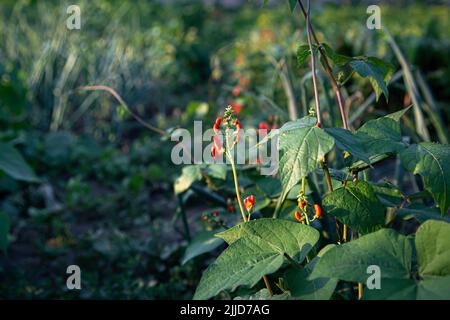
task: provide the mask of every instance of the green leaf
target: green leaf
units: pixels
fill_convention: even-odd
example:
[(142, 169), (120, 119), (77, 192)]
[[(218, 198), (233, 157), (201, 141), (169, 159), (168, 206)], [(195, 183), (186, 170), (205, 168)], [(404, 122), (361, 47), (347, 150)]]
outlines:
[(432, 194), (435, 201), (439, 207), (442, 215), (446, 214), (450, 205), (450, 146), (431, 143), (421, 143), (418, 145), (414, 144), (400, 153), (401, 160), (406, 169), (414, 174), (418, 174), (422, 176), (426, 190), (427, 190)]
[(8, 215), (5, 213), (0, 211), (0, 250), (4, 252), (6, 252), (6, 251), (8, 244), (8, 234), (9, 230), (10, 222)]
[(322, 45), (327, 56), (336, 66), (341, 67), (349, 63), (353, 58), (344, 55), (338, 54), (327, 44), (325, 43), (320, 44)]
[(289, 3), (290, 11), (293, 12), (297, 4), (297, 0), (289, 0)]
[(363, 141), (357, 136), (348, 130), (340, 128), (326, 128), (325, 131), (335, 139), (336, 147), (343, 151), (347, 151), (357, 159), (362, 161), (370, 165), (369, 157), (364, 148)]
[(326, 252), (336, 245), (329, 245), (324, 247), (314, 259), (303, 268), (297, 269), (291, 269), (287, 271), (284, 278), (286, 285), (290, 292), (293, 298), (304, 300), (328, 300), (332, 295), (339, 279), (331, 278), (317, 278), (310, 280), (308, 278), (317, 263), (323, 255)]
[(392, 119), (398, 122), (402, 118), (405, 113), (409, 111), (412, 107), (413, 106), (409, 106), (409, 107), (403, 109), (399, 111), (386, 115), (385, 117)]
[(272, 130), (256, 145), (258, 146), (267, 142), (268, 140), (273, 138), (283, 133), (302, 128), (315, 126), (317, 123), (317, 118), (313, 116), (306, 116), (302, 118), (294, 121), (290, 121), (284, 124), (280, 129)]
[(279, 143), (280, 155), (280, 175), (283, 188), (286, 193), (303, 178), (316, 169), (323, 156), (333, 149), (335, 140), (322, 129), (316, 126), (312, 126), (285, 132), (281, 134)]
[(213, 178), (219, 179), (222, 180), (226, 180), (227, 172), (227, 165), (225, 164), (210, 164), (208, 165), (207, 165), (205, 170), (205, 174)]
[(400, 126), (398, 122), (386, 116), (381, 118), (369, 121), (357, 130), (356, 135), (362, 142), (365, 146), (365, 150), (372, 156), (379, 154), (390, 153), (398, 153), (406, 147), (402, 141)]
[(117, 117), (119, 121), (122, 121), (128, 115), (128, 111), (126, 106), (122, 104), (116, 108)]
[(279, 180), (271, 177), (265, 177), (259, 181), (258, 180), (257, 185), (268, 197), (273, 198), (277, 197), (280, 195), (281, 191), (281, 184)]
[(450, 224), (446, 222), (430, 220), (422, 224), (417, 231), (415, 240), (419, 269), (419, 274), (423, 277), (432, 276), (446, 276), (450, 275)]
[(380, 200), (383, 205), (390, 207), (394, 207), (399, 206), (403, 201), (403, 195), (400, 189), (396, 186), (388, 182), (383, 182), (379, 183), (372, 183), (371, 185), (376, 195)]
[[(298, 67), (300, 67), (304, 65), (307, 61), (310, 56), (310, 50), (309, 45), (300, 45), (297, 50), (297, 63)], [(318, 47), (313, 47), (313, 49), (316, 49)]]
[(285, 254), (296, 258), (300, 263), (318, 240), (320, 234), (315, 229), (298, 223), (272, 219), (257, 219), (235, 227), (233, 231), (226, 231), (218, 235), (231, 244), (203, 274), (193, 299), (207, 299), (218, 294), (222, 290), (232, 290), (241, 285), (254, 286), (263, 276), (277, 271), (283, 264)]
[(427, 221), (416, 232), (415, 244), (420, 281), (415, 280), (412, 271), (412, 256), (413, 248), (410, 239), (390, 229), (383, 229), (332, 249), (323, 255), (314, 269), (311, 278), (323, 276), (332, 276), (347, 281), (366, 283), (368, 276), (365, 272), (370, 265), (376, 265), (380, 267), (381, 289), (364, 289), (364, 299), (450, 299), (450, 249), (450, 224), (440, 221)]
[(450, 300), (450, 276), (445, 276), (447, 277), (431, 278), (423, 280), (418, 283), (417, 295), (416, 299), (421, 300)]
[(197, 234), (192, 240), (188, 247), (187, 247), (181, 263), (184, 264), (188, 261), (200, 255), (211, 251), (215, 249), (225, 242), (222, 239), (215, 237), (215, 231), (204, 231)]
[[(284, 247), (285, 252), (293, 258), (295, 253), (299, 253), (298, 261), (302, 261), (311, 248), (311, 247), (304, 245), (308, 243), (313, 245), (316, 243), (319, 237), (318, 231), (309, 226), (298, 223), (283, 220), (263, 218), (263, 219), (252, 220), (246, 223), (242, 223), (231, 228), (223, 232), (216, 234), (216, 236), (222, 238), (230, 245), (242, 238), (254, 237), (258, 239), (263, 240), (269, 244), (278, 247)], [(294, 246), (292, 247), (286, 247), (286, 243)], [(303, 245), (299, 249), (299, 244)]]
[(339, 246), (332, 248), (322, 256), (313, 271), (310, 277), (312, 279), (322, 277), (332, 277), (347, 281), (366, 283), (368, 277), (367, 268), (372, 265), (380, 266), (382, 279), (409, 279), (411, 270), (412, 252), (411, 244), (408, 238), (390, 229), (380, 230)]
[(374, 191), (370, 184), (364, 181), (360, 181), (356, 185), (351, 183), (346, 186), (335, 190), (323, 198), (323, 205), (327, 212), (334, 216), (354, 230), (363, 234), (368, 233), (383, 227), (385, 222), (384, 209), (380, 202), (376, 196)]
[(186, 166), (182, 169), (182, 173), (181, 175), (175, 182), (174, 189), (176, 194), (182, 193), (183, 192), (187, 190), (195, 181), (199, 181), (202, 179), (201, 170), (200, 166), (194, 165), (188, 165), (190, 166)]
[(15, 148), (8, 144), (0, 143), (0, 170), (5, 172), (8, 175), (15, 179), (30, 182), (38, 182), (39, 180), (35, 174), (33, 170), (25, 161), (19, 152)]
[(381, 283), (381, 289), (374, 289), (370, 290), (368, 289), (364, 289), (363, 294), (363, 299), (366, 300), (415, 300), (417, 297), (417, 286), (414, 280), (410, 279), (383, 279)]
[(367, 58), (356, 58), (352, 60), (349, 64), (360, 76), (364, 78), (368, 78), (376, 94), (377, 102), (379, 98), (383, 93), (387, 100), (389, 96), (387, 86), (387, 85), (392, 76), (394, 69), (390, 64), (386, 63), (379, 59), (372, 57)]
[(405, 220), (415, 219), (420, 223), (424, 222), (428, 220), (440, 220), (445, 221), (450, 223), (450, 217), (445, 216), (441, 216), (439, 210), (433, 207), (433, 208), (428, 207), (422, 204), (414, 203), (407, 207), (401, 208), (397, 211), (397, 215), (401, 217)]
[(450, 277), (439, 277), (441, 278), (421, 280), (417, 283), (412, 279), (387, 279), (382, 281), (381, 290), (364, 290), (363, 299), (368, 300), (450, 300), (450, 290), (447, 289), (450, 287)]

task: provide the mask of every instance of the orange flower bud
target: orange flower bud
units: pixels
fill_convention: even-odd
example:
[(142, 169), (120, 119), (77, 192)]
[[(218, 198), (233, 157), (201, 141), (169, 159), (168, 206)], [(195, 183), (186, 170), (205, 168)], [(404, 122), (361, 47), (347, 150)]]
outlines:
[(322, 209), (319, 204), (314, 204), (315, 216), (316, 218), (320, 218), (322, 215)]
[(239, 114), (241, 111), (243, 107), (243, 105), (238, 102), (234, 102), (232, 105), (233, 110), (235, 114)]
[(217, 131), (220, 130), (220, 125), (222, 120), (221, 117), (217, 117), (215, 123), (213, 127), (215, 133), (219, 132)]
[(248, 197), (244, 199), (244, 204), (248, 212), (252, 212), (251, 211), (254, 205), (255, 201), (255, 199), (253, 195), (252, 195), (248, 196)]
[(295, 217), (300, 223), (302, 220), (302, 216), (300, 212), (298, 211), (296, 211), (295, 213)]
[(299, 204), (299, 208), (302, 209), (304, 209), (306, 205), (306, 202), (303, 200), (301, 200)]

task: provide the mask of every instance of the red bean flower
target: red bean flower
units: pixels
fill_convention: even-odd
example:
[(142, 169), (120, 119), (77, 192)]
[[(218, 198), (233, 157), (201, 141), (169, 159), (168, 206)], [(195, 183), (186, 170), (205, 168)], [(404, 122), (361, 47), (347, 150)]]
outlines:
[(217, 133), (220, 129), (220, 125), (222, 120), (221, 117), (217, 117), (215, 123), (213, 127), (214, 133), (217, 134)]
[(239, 86), (235, 86), (232, 91), (233, 96), (235, 96), (236, 97), (240, 95), (241, 91), (241, 87)]
[(248, 212), (250, 213), (254, 205), (255, 201), (255, 199), (253, 195), (252, 195), (248, 196), (248, 197), (244, 199), (244, 204)]
[(322, 209), (320, 205), (318, 204), (314, 204), (315, 216), (316, 218), (320, 218), (322, 215)]
[(298, 211), (296, 211), (295, 213), (295, 217), (300, 223), (302, 220), (302, 216), (300, 212)]

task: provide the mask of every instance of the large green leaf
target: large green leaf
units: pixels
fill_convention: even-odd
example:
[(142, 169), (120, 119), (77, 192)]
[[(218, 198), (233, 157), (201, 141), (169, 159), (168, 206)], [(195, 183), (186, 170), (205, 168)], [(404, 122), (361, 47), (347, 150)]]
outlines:
[(316, 126), (312, 126), (285, 132), (280, 135), (280, 173), (283, 189), (287, 192), (303, 178), (318, 167), (318, 163), (322, 160), (323, 156), (333, 149), (335, 140), (322, 129)]
[[(318, 241), (319, 235), (317, 230), (309, 226), (293, 222), (282, 220), (265, 218), (250, 221), (246, 223), (242, 223), (231, 228), (223, 232), (216, 234), (216, 236), (222, 238), (230, 245), (242, 238), (254, 237), (263, 240), (271, 245), (284, 248), (283, 250), (293, 258), (295, 258), (299, 261), (302, 261), (311, 248), (305, 244), (313, 243), (313, 245)], [(299, 249), (298, 245), (302, 243), (302, 247)], [(293, 241), (286, 241), (286, 238), (288, 238)], [(286, 247), (287, 243), (292, 247)], [(298, 253), (298, 257), (294, 255)]]
[(308, 278), (317, 263), (323, 255), (326, 252), (336, 245), (328, 245), (322, 249), (316, 257), (304, 267), (291, 269), (288, 270), (285, 275), (285, 284), (289, 290), (292, 297), (297, 299), (306, 300), (328, 300), (332, 295), (339, 279), (331, 278), (317, 278), (310, 280)]
[(188, 261), (200, 255), (211, 251), (215, 249), (224, 243), (222, 239), (215, 237), (215, 231), (204, 231), (199, 233), (194, 237), (189, 245), (186, 249), (185, 253), (182, 260), (182, 264), (184, 264)]
[[(194, 295), (194, 299), (207, 299), (226, 289), (232, 290), (241, 285), (254, 286), (263, 276), (277, 271), (283, 264), (286, 254), (301, 261), (316, 243), (319, 237), (318, 230), (293, 222), (271, 219), (258, 219), (246, 223), (229, 233), (230, 237), (225, 236), (228, 240), (232, 239), (231, 244), (204, 273)], [(230, 236), (233, 232), (239, 235)]]
[(352, 60), (349, 64), (360, 76), (364, 78), (368, 78), (376, 94), (377, 101), (383, 93), (388, 100), (389, 95), (387, 85), (392, 77), (394, 69), (392, 65), (374, 57), (370, 57), (368, 58), (356, 58)]
[[(370, 265), (375, 265), (379, 267), (381, 272), (381, 288), (369, 290), (367, 287), (364, 291), (364, 299), (450, 299), (450, 224), (442, 221), (430, 221), (424, 223), (417, 231), (415, 241), (417, 260), (418, 267), (412, 267), (412, 242), (406, 237), (390, 229), (383, 229), (332, 249), (321, 258), (310, 277), (314, 278), (326, 276), (333, 276), (339, 279), (355, 282), (366, 283), (369, 275), (365, 272)], [(419, 280), (415, 279), (414, 270), (418, 270)]]
[(353, 155), (355, 159), (364, 161), (365, 163), (370, 164), (369, 157), (365, 150), (363, 141), (357, 136), (348, 130), (340, 128), (326, 128), (325, 131), (335, 139), (336, 147), (343, 151), (346, 151)]
[(441, 214), (443, 215), (447, 212), (450, 205), (450, 146), (441, 144), (429, 143), (421, 143), (418, 145), (414, 144), (400, 153), (401, 160), (406, 169), (414, 174), (418, 174), (422, 176), (426, 190), (428, 190), (433, 196), (436, 203), (440, 208)]
[(440, 221), (428, 220), (420, 226), (418, 230), (417, 230), (415, 242), (419, 267), (419, 272), (422, 277), (432, 276), (445, 276), (450, 275), (450, 224), (446, 222)]
[(363, 298), (366, 300), (450, 300), (450, 276), (446, 277), (441, 277), (433, 279), (427, 279), (417, 282), (412, 279), (386, 279), (382, 281), (381, 290), (364, 290)]
[(328, 58), (332, 61), (335, 66), (341, 67), (347, 64), (351, 61), (354, 60), (352, 59), (354, 58), (343, 55), (336, 53), (328, 44), (324, 43), (321, 44)]
[(38, 182), (39, 180), (32, 169), (25, 161), (19, 152), (15, 148), (8, 144), (0, 143), (0, 170), (3, 171), (10, 176), (15, 179), (30, 182)]
[(395, 207), (400, 206), (403, 201), (403, 195), (400, 189), (396, 186), (386, 181), (378, 183), (370, 183), (376, 195), (383, 205), (390, 207)]
[(324, 207), (328, 213), (336, 217), (355, 231), (365, 234), (381, 228), (383, 227), (385, 222), (384, 209), (370, 184), (364, 181), (354, 184), (351, 183), (346, 186), (335, 190), (331, 193), (324, 197), (323, 202)]
[(355, 240), (333, 248), (323, 255), (315, 267), (310, 277), (311, 279), (323, 277), (335, 278), (347, 281), (352, 281), (366, 283), (368, 276), (367, 270), (369, 266), (374, 265), (380, 266), (382, 279), (409, 279), (411, 270), (412, 252), (411, 244), (408, 238), (390, 229), (382, 229)]
[(262, 139), (258, 142), (257, 146), (261, 145), (267, 142), (268, 140), (280, 135), (281, 134), (290, 131), (298, 129), (307, 127), (311, 127), (317, 124), (317, 118), (313, 116), (306, 116), (302, 118), (294, 121), (290, 121), (286, 123), (279, 129), (272, 130)]
[(356, 131), (356, 135), (362, 142), (365, 146), (365, 150), (372, 156), (378, 154), (399, 152), (406, 147), (402, 141), (400, 126), (399, 123), (388, 116), (369, 121)]

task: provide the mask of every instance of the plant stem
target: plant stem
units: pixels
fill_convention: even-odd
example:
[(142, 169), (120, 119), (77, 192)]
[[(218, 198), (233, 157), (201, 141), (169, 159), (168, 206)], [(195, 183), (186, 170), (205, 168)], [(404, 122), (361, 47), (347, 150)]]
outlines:
[(241, 213), (244, 221), (245, 223), (248, 220), (244, 210), (240, 194), (238, 180), (236, 168), (234, 162), (234, 161), (231, 156), (228, 155), (228, 157), (231, 163), (234, 181), (236, 195)]
[[(235, 188), (236, 195), (240, 209), (244, 222), (247, 222), (248, 220), (244, 210), (240, 194), (238, 180), (236, 167), (234, 161), (234, 160), (226, 149), (226, 153), (232, 167), (233, 176), (234, 180)], [(273, 296), (273, 291), (270, 284), (268, 277), (264, 274), (263, 279), (263, 280), (268, 291), (270, 296)], [(227, 149), (228, 149), (229, 144), (228, 143), (228, 136), (226, 133), (226, 137)]]
[(80, 88), (81, 90), (90, 91), (105, 91), (111, 94), (127, 111), (132, 117), (145, 127), (150, 130), (163, 136), (167, 133), (166, 132), (157, 127), (153, 126), (144, 120), (130, 109), (126, 103), (116, 91), (112, 88), (107, 86), (101, 85), (97, 85), (95, 86), (85, 86)]
[[(326, 53), (320, 43), (310, 22), (309, 15), (309, 7), (308, 9), (308, 13), (305, 9), (301, 1), (302, 0), (298, 0), (298, 3), (302, 11), (304, 16), (307, 20), (307, 25), (309, 30), (312, 35), (320, 53), (323, 58), (324, 63), (324, 67), (330, 78), (335, 91), (340, 111), (344, 129), (348, 129), (347, 121), (345, 114), (344, 103), (339, 84), (337, 82), (332, 72)], [(308, 8), (309, 6), (309, 0), (308, 1)]]
[(273, 291), (270, 284), (267, 276), (263, 276), (263, 280), (265, 284), (270, 296), (273, 296)]
[(362, 283), (358, 283), (358, 300), (362, 300), (363, 290), (363, 285)]
[(320, 103), (317, 84), (316, 73), (315, 58), (314, 51), (311, 38), (311, 33), (310, 12), (310, 0), (308, 0), (307, 5), (308, 6), (306, 18), (306, 24), (308, 43), (311, 55), (311, 63), (312, 75), (314, 91), (316, 109), (317, 123), (319, 127), (321, 124), (321, 118)]

